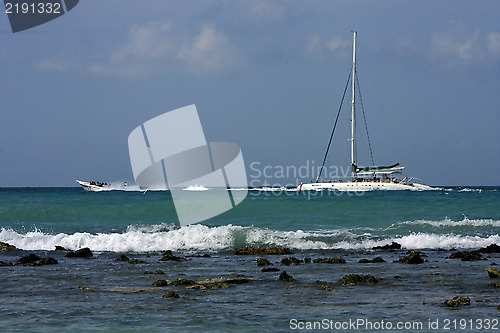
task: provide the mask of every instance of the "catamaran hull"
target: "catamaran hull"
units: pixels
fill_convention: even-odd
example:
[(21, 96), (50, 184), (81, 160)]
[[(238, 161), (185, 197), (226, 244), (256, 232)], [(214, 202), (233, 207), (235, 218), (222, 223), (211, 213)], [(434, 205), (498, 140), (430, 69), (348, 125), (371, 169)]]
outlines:
[(392, 190), (408, 190), (415, 191), (432, 190), (433, 188), (429, 186), (422, 184), (414, 183), (410, 184), (406, 184), (391, 182), (335, 182), (330, 183), (326, 182), (327, 183), (313, 183), (303, 184), (299, 185), (298, 190), (301, 191), (311, 191), (309, 190), (318, 191), (324, 190), (343, 191), (353, 191), (357, 192), (368, 191), (381, 190), (385, 191)]

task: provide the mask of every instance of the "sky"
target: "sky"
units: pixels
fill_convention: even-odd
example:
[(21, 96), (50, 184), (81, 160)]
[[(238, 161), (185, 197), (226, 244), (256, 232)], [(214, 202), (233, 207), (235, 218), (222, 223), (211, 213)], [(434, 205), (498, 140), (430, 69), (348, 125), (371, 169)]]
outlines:
[[(321, 164), (352, 62), (352, 31), (358, 31), (357, 70), (365, 117), (358, 111), (358, 165), (371, 165), (363, 119), (366, 119), (375, 164), (386, 165), (399, 162), (406, 167), (405, 175), (418, 178), (428, 185), (500, 185), (500, 20), (500, 1), (420, 0), (343, 1), (199, 0), (82, 0), (73, 10), (49, 23), (13, 34), (6, 14), (0, 12), (0, 187), (77, 186), (75, 179), (134, 183), (127, 143), (129, 133), (145, 121), (168, 111), (196, 103), (207, 141), (229, 141), (241, 146), (250, 185), (278, 184), (291, 185), (314, 178), (317, 166)], [(342, 110), (327, 162), (328, 171), (345, 170), (349, 163), (349, 102)]]

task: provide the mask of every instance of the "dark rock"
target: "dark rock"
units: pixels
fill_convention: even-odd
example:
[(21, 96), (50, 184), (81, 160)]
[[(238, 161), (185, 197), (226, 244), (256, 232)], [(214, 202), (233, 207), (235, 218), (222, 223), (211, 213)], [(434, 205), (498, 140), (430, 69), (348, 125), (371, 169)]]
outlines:
[(481, 254), (477, 251), (458, 251), (453, 253), (446, 259), (461, 259), (461, 261), (472, 261), (481, 260), (483, 259)]
[(294, 257), (291, 257), (287, 258), (283, 258), (281, 262), (282, 265), (299, 265), (304, 262), (303, 261), (303, 260), (298, 259)]
[(500, 246), (496, 244), (492, 244), (484, 248), (480, 248), (478, 251), (478, 252), (485, 253), (500, 253)]
[(331, 290), (333, 289), (330, 285), (326, 284), (322, 284), (324, 285), (321, 285), (320, 289), (323, 290)]
[(500, 288), (500, 283), (491, 283), (491, 287), (498, 288)]
[(304, 257), (304, 262), (307, 263), (311, 263), (311, 258), (307, 257), (305, 259)]
[(313, 262), (316, 263), (326, 263), (333, 264), (342, 263), (346, 263), (346, 260), (343, 258), (339, 256), (339, 257), (326, 258), (322, 258), (314, 259)]
[(37, 264), (35, 265), (47, 265), (58, 264), (58, 261), (55, 259), (51, 257), (45, 257), (47, 258), (43, 258), (35, 263)]
[(223, 282), (201, 281), (199, 282), (198, 282), (193, 285), (186, 287), (189, 289), (205, 290), (210, 289), (225, 289), (229, 287), (228, 283)]
[(159, 269), (155, 271), (154, 274), (160, 275), (164, 275), (165, 274), (163, 270)]
[(29, 255), (22, 257), (17, 261), (17, 264), (26, 265), (33, 264), (42, 259), (42, 258), (37, 255), (33, 253), (30, 253)]
[(130, 260), (127, 256), (122, 254), (119, 258), (115, 259), (115, 261), (129, 262), (128, 261)]
[(355, 285), (363, 283), (378, 283), (380, 279), (368, 274), (369, 275), (349, 274), (348, 274), (339, 279), (338, 283), (344, 285)]
[(67, 249), (61, 246), (57, 245), (55, 248), (55, 251), (68, 251)]
[(279, 280), (283, 281), (290, 282), (296, 281), (292, 276), (287, 274), (286, 271), (282, 271), (280, 275), (279, 276)]
[(75, 251), (71, 251), (66, 254), (65, 257), (72, 258), (79, 257), (84, 258), (93, 256), (93, 254), (91, 250), (87, 247), (88, 248), (83, 248)]
[(4, 242), (0, 242), (0, 249), (13, 250), (17, 250), (17, 247), (14, 246)]
[(457, 307), (461, 305), (470, 305), (470, 298), (466, 297), (457, 296), (453, 298), (454, 299), (446, 300), (443, 304), (447, 307)]
[(187, 279), (182, 278), (178, 278), (178, 279), (168, 282), (169, 285), (177, 285), (175, 286), (182, 285), (194, 285), (195, 283), (195, 281)]
[(500, 270), (490, 267), (488, 267), (487, 270), (488, 274), (490, 278), (500, 278)]
[(155, 281), (153, 284), (154, 287), (159, 287), (168, 286), (169, 283), (165, 280), (160, 279), (160, 280)]
[(408, 264), (419, 264), (424, 263), (424, 259), (421, 256), (420, 252), (418, 251), (411, 251), (408, 256), (400, 256), (398, 262)]
[(372, 249), (379, 250), (394, 250), (401, 249), (401, 244), (400, 244), (396, 242), (392, 242), (392, 244), (388, 244), (383, 246), (377, 246)]
[(279, 271), (281, 270), (275, 267), (267, 267), (269, 268), (264, 268), (260, 271), (265, 272), (274, 272)]
[(387, 262), (382, 258), (380, 257), (376, 257), (370, 260), (366, 259), (361, 259), (360, 258), (359, 263), (380, 263)]
[(171, 250), (166, 250), (168, 251), (165, 251), (161, 259), (158, 260), (163, 261), (174, 261), (179, 262), (186, 261), (187, 259), (173, 255)]
[(141, 264), (146, 263), (146, 261), (138, 259), (131, 259), (127, 262), (130, 264)]
[(274, 246), (275, 247), (268, 248), (263, 246), (261, 247), (256, 248), (251, 246), (247, 246), (245, 247), (236, 249), (235, 251), (235, 255), (285, 255), (292, 254), (291, 250), (288, 248), (282, 248)]
[(265, 266), (272, 265), (272, 263), (268, 260), (264, 258), (258, 258), (257, 261), (257, 266)]
[(163, 296), (162, 298), (180, 298), (180, 296), (174, 291), (167, 291)]
[(26, 266), (40, 266), (45, 265), (58, 264), (58, 261), (55, 259), (50, 257), (42, 258), (37, 255), (33, 253), (21, 258), (17, 261), (17, 264), (20, 264)]
[(8, 262), (0, 261), (0, 267), (13, 266), (12, 262)]

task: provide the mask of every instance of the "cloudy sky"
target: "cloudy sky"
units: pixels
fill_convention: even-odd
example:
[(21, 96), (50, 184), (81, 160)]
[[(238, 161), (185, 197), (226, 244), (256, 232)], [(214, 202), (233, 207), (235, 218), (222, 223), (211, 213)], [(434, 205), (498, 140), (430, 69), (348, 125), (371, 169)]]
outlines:
[[(236, 142), (242, 149), (250, 180), (264, 181), (262, 172), (265, 166), (270, 183), (296, 183), (292, 168), (309, 168), (304, 177), (314, 178), (312, 167), (321, 163), (351, 65), (352, 31), (358, 31), (358, 75), (375, 164), (403, 163), (407, 175), (420, 178), (429, 185), (500, 185), (500, 20), (500, 1), (451, 1), (417, 0), (350, 1), (192, 0), (84, 0), (64, 16), (36, 28), (12, 34), (6, 13), (0, 13), (0, 186), (75, 186), (75, 179), (133, 182), (127, 144), (128, 133), (143, 122), (170, 110), (196, 103), (207, 140)], [(342, 112), (327, 166), (347, 167), (348, 162), (348, 108)], [(371, 165), (364, 126), (359, 126), (358, 164)], [(281, 173), (281, 167), (288, 168), (288, 174)]]

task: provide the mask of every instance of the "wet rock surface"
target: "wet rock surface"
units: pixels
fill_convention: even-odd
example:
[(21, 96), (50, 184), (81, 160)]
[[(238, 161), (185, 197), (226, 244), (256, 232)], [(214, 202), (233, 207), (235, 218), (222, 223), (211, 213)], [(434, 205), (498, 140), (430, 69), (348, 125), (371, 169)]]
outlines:
[(467, 297), (457, 296), (453, 298), (445, 301), (444, 302), (443, 304), (447, 307), (450, 307), (454, 308), (458, 307), (462, 305), (467, 305), (467, 306), (471, 304), (470, 298)]
[(87, 247), (85, 248), (79, 249), (75, 251), (71, 251), (66, 254), (65, 257), (70, 258), (85, 258), (92, 257), (93, 255), (92, 251)]

